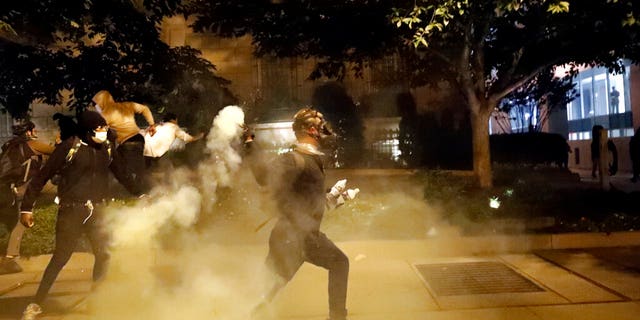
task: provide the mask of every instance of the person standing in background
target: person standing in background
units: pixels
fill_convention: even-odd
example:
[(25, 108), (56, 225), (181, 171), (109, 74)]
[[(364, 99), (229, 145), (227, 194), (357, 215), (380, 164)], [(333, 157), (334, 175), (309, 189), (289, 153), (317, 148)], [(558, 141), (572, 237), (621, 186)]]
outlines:
[(635, 132), (634, 136), (630, 139), (629, 146), (629, 151), (632, 164), (633, 175), (632, 176), (631, 181), (635, 183), (640, 177), (640, 126)]
[(615, 86), (612, 86), (610, 94), (610, 114), (614, 114), (618, 113), (619, 102), (620, 92), (616, 90)]

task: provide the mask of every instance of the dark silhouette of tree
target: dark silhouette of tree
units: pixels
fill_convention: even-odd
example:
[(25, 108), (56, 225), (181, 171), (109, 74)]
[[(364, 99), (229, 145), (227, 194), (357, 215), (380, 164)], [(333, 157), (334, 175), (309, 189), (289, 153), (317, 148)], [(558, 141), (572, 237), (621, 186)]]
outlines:
[(340, 83), (334, 82), (329, 82), (316, 88), (312, 96), (312, 105), (325, 116), (326, 120), (328, 120), (337, 135), (337, 145), (335, 157), (336, 165), (340, 167), (352, 167), (361, 164), (362, 158), (364, 154), (364, 138), (363, 133), (364, 129), (362, 121), (359, 116), (352, 98), (347, 94), (346, 90)]
[(505, 97), (550, 67), (566, 64), (575, 67), (579, 65), (602, 66), (618, 71), (622, 71), (620, 58), (628, 58), (638, 62), (640, 26), (634, 18), (640, 14), (640, 9), (629, 1), (541, 1), (533, 2), (511, 1), (451, 1), (435, 2), (419, 1), (406, 5), (398, 4), (394, 21), (400, 26), (404, 25), (414, 32), (406, 39), (415, 45), (421, 56), (415, 63), (420, 65), (416, 70), (442, 70), (437, 74), (454, 85), (465, 99), (470, 109), (473, 143), (474, 170), (480, 186), (489, 188), (492, 184), (492, 173), (489, 146), (488, 120), (491, 114)]
[(311, 1), (260, 1), (246, 0), (224, 1), (192, 0), (187, 7), (187, 12), (196, 18), (193, 26), (196, 31), (207, 31), (223, 37), (237, 37), (247, 35), (252, 37), (256, 56), (296, 57), (317, 59), (316, 69), (309, 76), (313, 79), (324, 77), (341, 80), (350, 70), (358, 74), (371, 59), (380, 58), (398, 48), (402, 39), (398, 38), (398, 29), (390, 23), (389, 18), (394, 1), (388, 0), (375, 1), (359, 0), (355, 1), (333, 0)]
[(202, 58), (200, 51), (187, 47), (170, 47), (161, 41), (159, 26), (163, 18), (177, 13), (182, 9), (180, 0), (71, 0), (62, 2), (33, 0), (17, 1), (2, 1), (0, 5), (0, 20), (12, 28), (14, 33), (3, 32), (0, 38), (0, 80), (0, 104), (14, 116), (27, 113), (29, 104), (36, 99), (54, 105), (62, 102), (61, 89), (68, 89), (72, 94), (68, 107), (80, 110), (86, 107), (95, 93), (103, 89), (110, 90), (117, 100), (129, 100), (147, 104), (157, 113), (166, 109), (189, 115), (181, 123), (188, 126), (202, 126), (208, 118), (212, 118), (231, 94), (227, 89), (228, 81), (215, 75), (215, 65)]
[(399, 125), (399, 148), (401, 153), (400, 157), (405, 164), (410, 167), (416, 167), (423, 164), (423, 155), (424, 144), (421, 135), (421, 127), (424, 121), (417, 111), (417, 107), (413, 96), (408, 92), (403, 92), (396, 95), (396, 104), (398, 109), (398, 113), (401, 118)]
[[(317, 69), (310, 77), (326, 76), (341, 79), (350, 64), (357, 75), (364, 66), (388, 54), (400, 54), (410, 65), (407, 76), (411, 87), (447, 80), (467, 102), (472, 127), (474, 170), (480, 187), (492, 186), (492, 173), (489, 149), (488, 119), (503, 98), (551, 66), (566, 64), (576, 66), (580, 64), (597, 65), (620, 71), (620, 58), (637, 59), (640, 53), (639, 26), (634, 18), (640, 15), (640, 8), (631, 5), (631, 1), (477, 1), (353, 1), (330, 0), (320, 1), (252, 1), (214, 2), (203, 0), (194, 0), (189, 10), (196, 17), (195, 30), (209, 31), (221, 36), (252, 35), (256, 54), (318, 59)], [(415, 45), (415, 50), (406, 50), (409, 45)]]
[(564, 106), (577, 97), (577, 92), (570, 76), (559, 78), (555, 77), (553, 68), (549, 69), (540, 73), (528, 82), (515, 90), (502, 100), (498, 110), (510, 116), (510, 120), (516, 123), (519, 128), (521, 128), (520, 132), (524, 132), (525, 127), (527, 132), (540, 132), (542, 128), (547, 121), (550, 114), (558, 107)]

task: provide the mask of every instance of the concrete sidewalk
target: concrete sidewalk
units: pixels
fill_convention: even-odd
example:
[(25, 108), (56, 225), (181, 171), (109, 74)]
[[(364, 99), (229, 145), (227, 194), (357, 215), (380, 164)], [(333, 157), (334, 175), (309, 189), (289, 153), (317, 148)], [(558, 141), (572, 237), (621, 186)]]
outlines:
[[(640, 313), (640, 235), (634, 232), (607, 235), (597, 234), (575, 234), (553, 240), (549, 235), (464, 238), (454, 245), (446, 244), (447, 239), (435, 239), (396, 241), (353, 241), (337, 243), (349, 257), (351, 265), (348, 299), (349, 320), (405, 319), (613, 319), (637, 319)], [(305, 263), (296, 276), (279, 295), (274, 302), (277, 319), (299, 319), (318, 320), (327, 318), (327, 271)], [(91, 319), (91, 315), (76, 306), (90, 292), (92, 255), (84, 253), (76, 253), (60, 275), (45, 306), (46, 313), (41, 319)], [(0, 319), (17, 319), (29, 298), (35, 293), (38, 281), (50, 256), (40, 256), (20, 262), (26, 271), (18, 274), (0, 275)]]

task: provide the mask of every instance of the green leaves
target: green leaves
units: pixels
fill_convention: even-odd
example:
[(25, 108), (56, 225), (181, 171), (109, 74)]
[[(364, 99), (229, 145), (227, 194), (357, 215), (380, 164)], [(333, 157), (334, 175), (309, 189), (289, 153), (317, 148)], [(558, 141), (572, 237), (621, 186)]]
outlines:
[(569, 11), (569, 2), (567, 1), (556, 1), (558, 2), (550, 3), (548, 8), (547, 11), (552, 13), (553, 14), (564, 13)]
[[(414, 47), (424, 46), (428, 47), (428, 39), (435, 31), (442, 32), (447, 25), (456, 17), (464, 15), (468, 4), (468, 0), (460, 1), (449, 0), (439, 2), (435, 4), (424, 0), (422, 1), (417, 1), (413, 8), (408, 11), (401, 8), (393, 8), (391, 16), (391, 20), (397, 28), (401, 28), (404, 24), (409, 30), (414, 30), (413, 38), (412, 42)], [(422, 26), (415, 26), (424, 23)], [(423, 5), (418, 5), (419, 2)]]
[(629, 26), (640, 25), (640, 21), (635, 19), (634, 14), (631, 12), (629, 12), (626, 17), (627, 18), (623, 20), (622, 25), (625, 26)]
[[(0, 83), (0, 103), (13, 115), (27, 113), (29, 104), (35, 99), (41, 99), (45, 102), (53, 105), (62, 103), (60, 89), (72, 90), (71, 99), (66, 106), (72, 108), (83, 109), (97, 91), (104, 89), (110, 90), (118, 100), (130, 100), (148, 104), (153, 109), (159, 110), (168, 105), (174, 104), (184, 106), (187, 101), (177, 101), (183, 97), (190, 97), (190, 101), (198, 101), (195, 105), (187, 107), (201, 108), (205, 102), (199, 100), (199, 96), (207, 95), (217, 97), (209, 101), (223, 101), (222, 96), (228, 96), (227, 81), (215, 75), (215, 67), (201, 56), (200, 52), (191, 48), (171, 48), (160, 39), (158, 24), (164, 17), (178, 14), (182, 9), (180, 0), (149, 0), (133, 2), (129, 0), (70, 0), (55, 5), (50, 1), (34, 0), (0, 1), (0, 26), (12, 26), (21, 41), (11, 41), (0, 36)], [(183, 124), (190, 125), (192, 119), (183, 119)], [(214, 107), (208, 102), (206, 108)]]

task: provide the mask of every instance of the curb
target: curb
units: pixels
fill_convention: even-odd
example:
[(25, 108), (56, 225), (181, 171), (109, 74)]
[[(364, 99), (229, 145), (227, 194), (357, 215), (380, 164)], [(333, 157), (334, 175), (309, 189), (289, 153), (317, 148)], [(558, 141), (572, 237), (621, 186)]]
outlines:
[(358, 239), (337, 241), (339, 247), (343, 246), (354, 253), (365, 253), (376, 256), (394, 259), (414, 259), (418, 257), (442, 257), (530, 253), (533, 251), (559, 249), (579, 249), (603, 247), (617, 247), (640, 246), (640, 232), (636, 231), (629, 232), (597, 233), (540, 234), (506, 235), (462, 236), (450, 234), (415, 240), (368, 240)]

